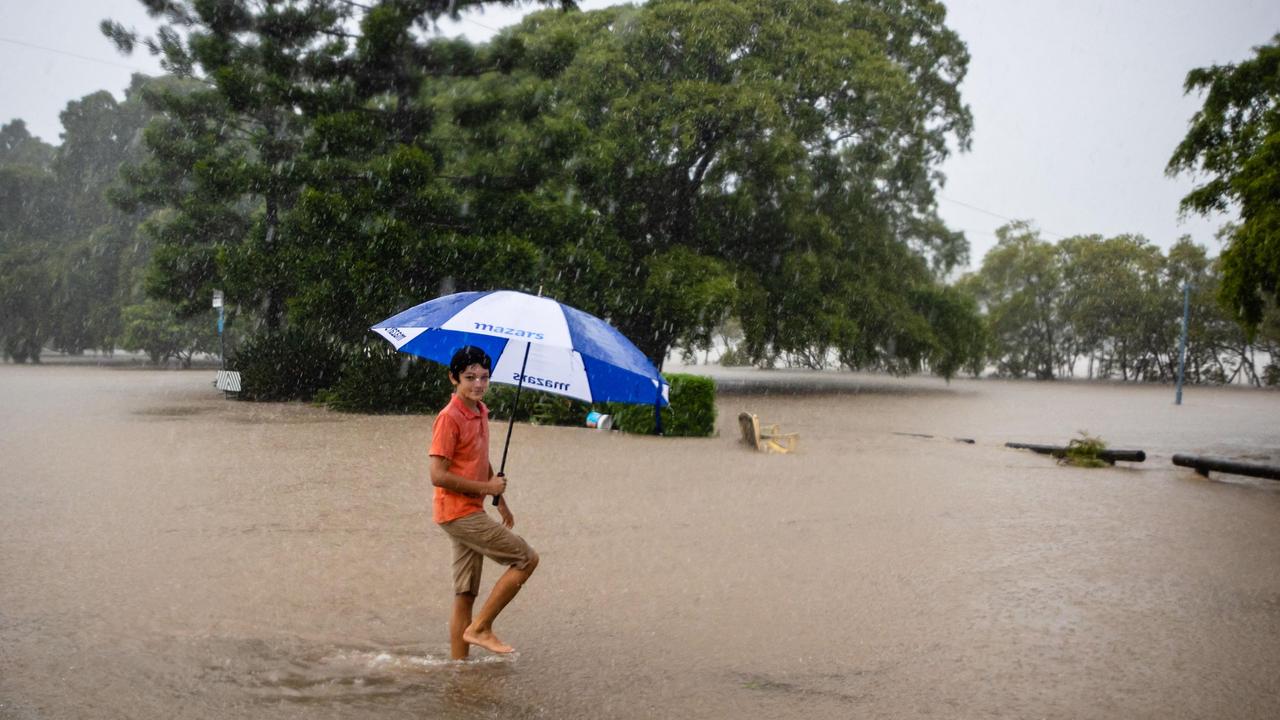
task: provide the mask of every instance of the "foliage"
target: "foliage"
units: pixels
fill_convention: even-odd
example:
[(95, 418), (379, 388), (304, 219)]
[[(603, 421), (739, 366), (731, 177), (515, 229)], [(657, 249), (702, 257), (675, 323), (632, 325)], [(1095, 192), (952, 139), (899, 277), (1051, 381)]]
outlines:
[[(677, 373), (664, 375), (670, 384), (669, 405), (661, 410), (663, 435), (674, 437), (702, 437), (714, 435), (715, 430), (716, 408), (716, 388), (714, 380), (701, 376)], [(614, 427), (625, 432), (641, 434), (653, 434), (656, 428), (654, 406), (611, 403), (604, 410), (614, 417)]]
[(149, 80), (135, 75), (122, 103), (103, 90), (69, 102), (61, 115), (63, 144), (55, 149), (29, 136), (21, 120), (0, 128), (0, 263), (0, 291), (10, 315), (0, 321), (0, 336), (10, 358), (38, 361), (40, 348), (48, 346), (74, 355), (92, 347), (112, 351), (123, 333), (121, 308), (142, 300), (135, 281), (146, 254), (140, 252), (135, 232), (141, 216), (116, 210), (104, 198), (122, 163), (139, 155), (138, 137), (149, 116), (138, 95)]
[(380, 0), (368, 3), (316, 0), (307, 3), (175, 2), (149, 5), (162, 24), (156, 37), (141, 38), (116, 23), (105, 22), (102, 29), (127, 53), (140, 44), (163, 56), (163, 65), (178, 79), (146, 95), (161, 116), (145, 133), (149, 157), (126, 168), (127, 189), (114, 197), (121, 207), (157, 209), (146, 224), (147, 239), (156, 245), (146, 283), (149, 294), (179, 303), (185, 313), (200, 313), (214, 287), (224, 289), (229, 302), (260, 319), (269, 335), (296, 323), (316, 335), (332, 335), (344, 344), (364, 344), (370, 321), (431, 296), (450, 284), (466, 289), (507, 277), (514, 286), (534, 255), (525, 239), (506, 233), (479, 234), (459, 219), (459, 205), (450, 184), (438, 177), (438, 152), (425, 143), (434, 115), (415, 98), (427, 77), (476, 72), (475, 52), (463, 41), (419, 41), (420, 32), (437, 17), (484, 4), (475, 0)]
[[(529, 387), (520, 388), (517, 420), (530, 422), (540, 425), (582, 426), (588, 414), (594, 409), (602, 408), (603, 404), (595, 406), (578, 400), (539, 391)], [(485, 399), (492, 418), (506, 420), (510, 418), (516, 399), (516, 387), (504, 384), (493, 384)]]
[(1014, 223), (997, 230), (1002, 241), (985, 256), (980, 270), (958, 281), (956, 291), (976, 297), (984, 311), (990, 345), (987, 352), (998, 374), (1013, 377), (1033, 376), (1043, 379), (1074, 375), (1081, 358), (1087, 359), (1088, 377), (1172, 382), (1176, 378), (1185, 290), (1188, 313), (1185, 374), (1189, 382), (1262, 382), (1254, 362), (1256, 349), (1269, 353), (1279, 333), (1274, 309), (1269, 310), (1258, 336), (1252, 343), (1217, 301), (1222, 273), (1219, 264), (1208, 259), (1205, 249), (1184, 236), (1165, 255), (1141, 236), (1076, 236), (1052, 244), (1042, 240), (1029, 223)]
[(42, 345), (48, 334), (46, 310), (51, 298), (51, 283), (46, 257), (31, 245), (10, 246), (0, 256), (0, 305), (5, 309), (0, 315), (0, 345), (4, 358), (18, 363), (39, 362)]
[(241, 399), (273, 401), (288, 400), (311, 400), (321, 390), (339, 381), (344, 357), (341, 350), (332, 339), (318, 336), (300, 328), (288, 328), (283, 331), (259, 334), (249, 338), (228, 361), (228, 367), (241, 373)]
[(0, 305), (5, 309), (0, 315), (0, 350), (6, 360), (39, 362), (41, 349), (49, 334), (48, 309), (52, 302), (54, 257), (49, 249), (61, 226), (51, 198), (56, 182), (50, 167), (54, 149), (30, 135), (21, 119), (0, 127)]
[(1175, 308), (1176, 288), (1165, 285), (1165, 260), (1158, 249), (1139, 236), (1124, 235), (1106, 239), (1096, 236), (1068, 238), (1058, 244), (1063, 289), (1060, 310), (1070, 334), (1064, 338), (1060, 360), (1065, 362), (1078, 354), (1104, 351), (1101, 373), (1108, 376), (1118, 370), (1122, 379), (1153, 379), (1172, 376), (1173, 349), (1171, 342), (1181, 310), (1180, 303)]
[(435, 413), (448, 403), (452, 392), (445, 368), (438, 364), (395, 351), (387, 345), (375, 345), (368, 347), (359, 347), (353, 356), (349, 355), (342, 362), (341, 375), (337, 382), (317, 394), (317, 400), (333, 409), (346, 412), (379, 413)]
[(990, 355), (994, 360), (999, 374), (1018, 378), (1032, 375), (1039, 379), (1053, 379), (1059, 358), (1061, 282), (1061, 271), (1052, 245), (1040, 239), (1037, 231), (1028, 222), (1015, 222), (997, 229), (998, 243), (984, 258), (976, 279), (967, 285), (986, 309), (990, 338)]
[(591, 404), (560, 396), (553, 395), (549, 393), (535, 392), (532, 397), (528, 398), (532, 405), (530, 414), (532, 422), (541, 425), (553, 425), (582, 426), (587, 416), (592, 410)]
[(1227, 246), (1221, 254), (1222, 276), (1220, 296), (1251, 336), (1262, 322), (1268, 305), (1280, 302), (1280, 171), (1280, 46), (1280, 33), (1268, 44), (1255, 48), (1255, 57), (1237, 64), (1194, 69), (1187, 74), (1184, 91), (1205, 93), (1204, 105), (1192, 118), (1188, 132), (1173, 153), (1166, 170), (1170, 174), (1193, 172), (1209, 178), (1182, 199), (1182, 211), (1207, 214), (1239, 208), (1240, 222), (1231, 228)]
[(518, 216), (546, 262), (539, 278), (553, 295), (612, 321), (659, 366), (673, 345), (703, 346), (729, 313), (740, 317), (746, 337), (741, 350), (763, 365), (782, 357), (824, 358), (832, 351), (844, 365), (906, 371), (920, 367), (947, 338), (937, 335), (912, 301), (911, 292), (937, 286), (934, 274), (964, 258), (963, 238), (942, 228), (933, 211), (934, 169), (952, 142), (966, 146), (971, 120), (956, 91), (968, 57), (937, 2), (875, 3), (656, 0), (639, 7), (618, 7), (582, 14), (538, 13), (495, 38), (486, 55), (496, 72), (440, 85), (431, 98), (445, 120), (435, 128), (449, 174), (476, 180), (467, 201), (475, 214), (502, 222)]
[(485, 397), (485, 402), (490, 411), (490, 417), (494, 419), (509, 420), (515, 411), (518, 422), (526, 422), (532, 420), (533, 410), (533, 404), (531, 396), (535, 394), (528, 388), (520, 388), (518, 407), (516, 402), (517, 388), (509, 385), (493, 383)]
[(1091, 468), (1105, 467), (1110, 464), (1101, 458), (1101, 453), (1107, 448), (1106, 443), (1097, 437), (1091, 436), (1084, 431), (1080, 431), (1081, 437), (1070, 440), (1066, 448), (1065, 453), (1060, 462), (1080, 467)]
[(986, 360), (989, 337), (987, 328), (978, 312), (976, 298), (963, 287), (926, 287), (916, 291), (913, 297), (913, 305), (932, 329), (930, 346), (921, 352), (928, 359), (931, 371), (948, 380), (963, 369), (976, 377), (980, 375)]
[(170, 359), (176, 359), (185, 367), (190, 367), (194, 355), (198, 353), (216, 354), (218, 350), (218, 339), (216, 329), (208, 317), (180, 318), (173, 304), (162, 301), (151, 300), (123, 308), (123, 335), (119, 344), (128, 351), (143, 351), (148, 355), (152, 364), (158, 365), (166, 363)]

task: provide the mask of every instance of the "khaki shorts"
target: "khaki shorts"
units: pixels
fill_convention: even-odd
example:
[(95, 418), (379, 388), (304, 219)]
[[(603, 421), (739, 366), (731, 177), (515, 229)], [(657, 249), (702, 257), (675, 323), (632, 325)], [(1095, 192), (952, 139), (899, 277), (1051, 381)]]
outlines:
[(535, 553), (523, 538), (482, 511), (439, 525), (451, 538), (454, 552), (452, 565), (455, 593), (478, 594), (480, 584), (483, 558), (488, 557), (496, 562), (522, 570), (526, 568)]

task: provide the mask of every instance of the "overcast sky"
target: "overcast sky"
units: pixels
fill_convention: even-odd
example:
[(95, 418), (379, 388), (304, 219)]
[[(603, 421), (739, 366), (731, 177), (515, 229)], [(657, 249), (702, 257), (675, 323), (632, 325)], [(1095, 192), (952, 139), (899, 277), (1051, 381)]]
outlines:
[[(1011, 219), (1032, 219), (1049, 241), (1076, 234), (1140, 234), (1165, 248), (1185, 233), (1217, 254), (1214, 232), (1223, 219), (1190, 218), (1179, 223), (1177, 203), (1192, 186), (1191, 178), (1166, 179), (1163, 169), (1201, 99), (1181, 93), (1184, 77), (1191, 68), (1241, 61), (1280, 30), (1280, 1), (1267, 0), (956, 0), (948, 3), (948, 23), (968, 45), (972, 60), (961, 92), (974, 113), (975, 129), (971, 152), (956, 155), (942, 167), (948, 178), (939, 203), (940, 214), (952, 227), (967, 232), (975, 267), (995, 240), (994, 229)], [(98, 22), (108, 17), (139, 28), (153, 27), (138, 0), (4, 0), (0, 7), (0, 124), (22, 117), (33, 134), (53, 144), (60, 143), (59, 113), (70, 100), (105, 88), (120, 97), (134, 71), (159, 74), (158, 63), (143, 51), (122, 58), (98, 31)], [(444, 29), (447, 35), (464, 34), (479, 42), (518, 18), (519, 11), (492, 9)], [(607, 0), (587, 0), (580, 5), (589, 9), (615, 4)]]

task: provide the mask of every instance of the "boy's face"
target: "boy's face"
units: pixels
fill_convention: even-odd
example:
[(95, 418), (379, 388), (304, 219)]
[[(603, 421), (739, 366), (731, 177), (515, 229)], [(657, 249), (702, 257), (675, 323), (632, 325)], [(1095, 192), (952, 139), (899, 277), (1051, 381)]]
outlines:
[(456, 378), (450, 375), (450, 379), (455, 387), (455, 391), (462, 399), (473, 403), (482, 400), (488, 388), (490, 379), (490, 372), (478, 364), (473, 364), (464, 369)]

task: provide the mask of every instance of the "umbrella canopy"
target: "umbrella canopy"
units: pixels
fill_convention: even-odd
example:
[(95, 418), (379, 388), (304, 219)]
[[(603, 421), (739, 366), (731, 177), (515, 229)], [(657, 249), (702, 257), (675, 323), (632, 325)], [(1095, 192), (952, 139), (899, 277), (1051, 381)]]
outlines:
[(447, 365), (455, 351), (466, 344), (481, 348), (493, 359), (492, 382), (523, 386), (588, 402), (617, 402), (656, 405), (668, 405), (669, 386), (649, 360), (628, 339), (603, 320), (549, 298), (512, 291), (462, 292), (430, 300), (376, 324), (371, 328), (400, 350)]

